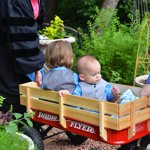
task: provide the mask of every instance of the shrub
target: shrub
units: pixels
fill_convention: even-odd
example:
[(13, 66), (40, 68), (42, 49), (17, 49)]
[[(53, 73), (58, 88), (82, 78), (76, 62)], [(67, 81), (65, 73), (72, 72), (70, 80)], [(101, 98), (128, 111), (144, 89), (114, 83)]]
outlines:
[(42, 34), (43, 34), (50, 39), (54, 39), (58, 38), (56, 39), (64, 38), (65, 34), (63, 21), (57, 16), (55, 16), (54, 20), (51, 20), (50, 25), (51, 26), (46, 27), (42, 30)]

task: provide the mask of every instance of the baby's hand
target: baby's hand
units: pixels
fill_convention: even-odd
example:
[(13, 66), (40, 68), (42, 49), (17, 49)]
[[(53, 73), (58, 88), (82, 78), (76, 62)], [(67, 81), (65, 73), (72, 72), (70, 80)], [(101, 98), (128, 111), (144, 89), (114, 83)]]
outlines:
[(65, 96), (66, 94), (70, 94), (68, 90), (60, 90), (59, 93), (60, 96)]
[(119, 88), (117, 86), (113, 86), (112, 88), (112, 92), (113, 96), (117, 96), (120, 92)]

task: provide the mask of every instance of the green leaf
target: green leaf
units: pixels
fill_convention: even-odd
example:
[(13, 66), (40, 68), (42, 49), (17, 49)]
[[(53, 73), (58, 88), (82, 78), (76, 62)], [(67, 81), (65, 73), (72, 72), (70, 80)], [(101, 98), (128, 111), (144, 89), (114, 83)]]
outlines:
[(10, 122), (9, 124), (5, 125), (5, 128), (6, 132), (13, 134), (14, 133), (18, 131), (18, 127), (16, 123), (14, 123)]
[(24, 117), (27, 118), (32, 118), (33, 117), (33, 113), (24, 113)]
[(18, 119), (21, 118), (23, 115), (19, 113), (13, 113), (13, 114), (17, 120)]
[(27, 123), (29, 126), (33, 127), (33, 124), (31, 120), (30, 119), (26, 119)]

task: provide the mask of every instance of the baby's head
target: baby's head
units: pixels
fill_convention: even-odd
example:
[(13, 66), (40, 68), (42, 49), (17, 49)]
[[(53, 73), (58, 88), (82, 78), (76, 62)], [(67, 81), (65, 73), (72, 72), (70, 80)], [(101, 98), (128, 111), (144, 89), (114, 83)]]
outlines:
[(46, 50), (45, 57), (46, 65), (50, 68), (65, 66), (66, 68), (71, 69), (73, 62), (73, 52), (72, 47), (70, 43), (66, 41), (53, 41), (55, 42), (51, 42), (48, 46)]
[(77, 64), (77, 71), (79, 75), (80, 80), (85, 82), (87, 83), (94, 84), (98, 82), (101, 78), (101, 66), (99, 62), (92, 56), (88, 55), (84, 56), (83, 56), (78, 59)]

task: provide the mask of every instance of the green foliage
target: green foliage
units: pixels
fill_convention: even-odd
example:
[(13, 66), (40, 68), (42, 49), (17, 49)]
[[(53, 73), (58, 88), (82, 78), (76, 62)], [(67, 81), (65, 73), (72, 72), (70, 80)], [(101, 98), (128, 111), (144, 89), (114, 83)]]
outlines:
[(114, 83), (118, 83), (122, 81), (122, 78), (121, 78), (119, 73), (115, 71), (112, 71), (112, 75), (110, 79), (110, 82)]
[(101, 2), (100, 2), (96, 0), (79, 0), (81, 1), (76, 0), (72, 0), (70, 4), (70, 0), (61, 0), (60, 2), (59, 0), (57, 11), (56, 9), (56, 14), (62, 18), (64, 21), (65, 19), (65, 24), (67, 24), (67, 26), (70, 26), (74, 28), (79, 27), (83, 27), (84, 29), (87, 22), (87, 20), (91, 19), (91, 15), (92, 17), (95, 13), (96, 14), (95, 8), (99, 6)]
[(50, 25), (49, 27), (45, 27), (42, 32), (42, 33), (50, 39), (54, 39), (58, 38), (56, 39), (64, 38), (65, 34), (63, 21), (57, 16), (55, 16), (54, 20), (51, 20)]
[[(11, 133), (12, 134), (17, 132), (18, 130), (18, 125), (19, 123), (25, 125), (33, 126), (33, 124), (30, 119), (33, 117), (34, 113), (32, 111), (30, 114), (26, 113), (22, 114), (18, 113), (12, 113), (11, 115), (11, 112), (7, 112), (4, 116), (3, 114), (4, 118), (3, 116), (4, 120), (4, 122), (6, 121), (8, 122), (4, 123), (1, 127), (0, 125), (1, 130), (3, 127), (7, 133)], [(10, 116), (10, 118), (7, 117)], [(25, 120), (26, 122), (26, 123), (24, 122)]]
[[(131, 18), (131, 23), (129, 24), (124, 24), (120, 23), (119, 19), (116, 15), (117, 11), (112, 18), (110, 23), (108, 25), (107, 20), (108, 15), (109, 17), (109, 11), (107, 10), (103, 10), (103, 11), (99, 13), (94, 23), (89, 22), (88, 25), (88, 29), (89, 33), (81, 33), (82, 35), (82, 43), (81, 48), (75, 47), (75, 57), (78, 57), (84, 55), (89, 54), (94, 56), (98, 59), (102, 66), (102, 70), (101, 71), (104, 79), (108, 81), (112, 80), (116, 74), (115, 75), (112, 73), (117, 72), (118, 74), (116, 78), (120, 77), (119, 78), (119, 82), (125, 84), (132, 84), (133, 82), (134, 75), (134, 71), (136, 59), (136, 55), (138, 46), (139, 36), (139, 32), (141, 25), (137, 22)], [(75, 58), (75, 63), (76, 61), (77, 58)]]
[(20, 137), (16, 134), (10, 134), (6, 132), (5, 131), (0, 129), (0, 150), (27, 150), (28, 144), (26, 141), (20, 139)]
[[(32, 127), (33, 125), (33, 124), (30, 119), (33, 118), (34, 114), (34, 112), (32, 111), (29, 113), (19, 114), (21, 113), (14, 113), (12, 112), (13, 110), (12, 104), (9, 111), (5, 113), (1, 113), (0, 116), (1, 121), (3, 121), (0, 125), (0, 129), (6, 129), (4, 130), (8, 133), (12, 133), (10, 134), (17, 132), (18, 130), (18, 125), (19, 123), (24, 125), (26, 126), (27, 124)], [(1, 103), (0, 107), (2, 107), (3, 103), (3, 101), (5, 98), (1, 96), (0, 97), (0, 105)], [(26, 122), (26, 123), (24, 122), (25, 120)]]
[[(16, 134), (16, 133), (18, 130), (18, 124), (22, 124), (26, 126), (27, 126), (28, 123), (29, 126), (33, 126), (33, 125), (30, 119), (32, 118), (34, 114), (33, 112), (21, 114), (19, 113), (15, 113), (11, 112), (13, 111), (12, 105), (9, 111), (5, 113), (1, 113), (0, 116), (1, 121), (2, 121), (0, 125), (0, 150), (26, 150), (28, 148), (28, 144), (27, 141), (22, 140), (19, 135)], [(3, 103), (4, 97), (0, 96), (0, 107), (2, 107)], [(24, 121), (25, 119), (26, 123)]]
[(2, 96), (0, 96), (0, 107), (2, 107), (3, 102), (5, 98)]

